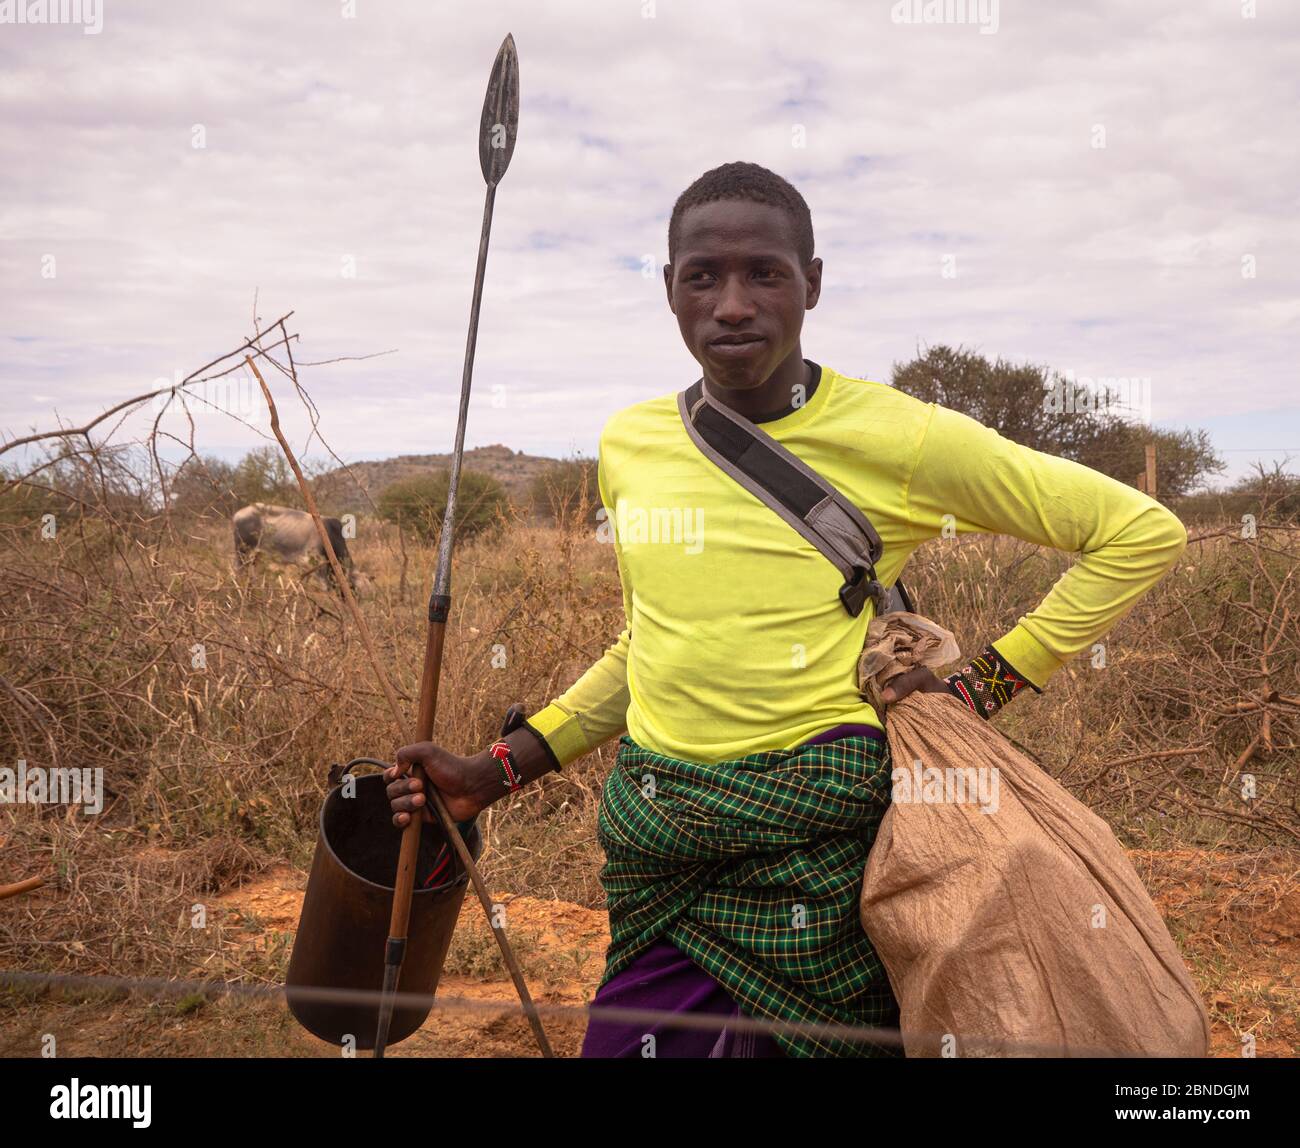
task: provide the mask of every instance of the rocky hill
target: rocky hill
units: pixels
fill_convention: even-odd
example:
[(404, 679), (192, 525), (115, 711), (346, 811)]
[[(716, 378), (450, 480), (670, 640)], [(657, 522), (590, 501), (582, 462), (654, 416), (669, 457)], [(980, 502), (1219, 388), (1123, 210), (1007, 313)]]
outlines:
[[(338, 513), (349, 511), (360, 512), (368, 509), (364, 491), (374, 500), (392, 482), (450, 467), (450, 454), (405, 455), (383, 460), (351, 463), (347, 469), (335, 469), (317, 479), (317, 492)], [(521, 505), (527, 502), (529, 489), (535, 477), (559, 460), (517, 452), (500, 443), (465, 450), (462, 469), (487, 473), (502, 482), (512, 500)]]

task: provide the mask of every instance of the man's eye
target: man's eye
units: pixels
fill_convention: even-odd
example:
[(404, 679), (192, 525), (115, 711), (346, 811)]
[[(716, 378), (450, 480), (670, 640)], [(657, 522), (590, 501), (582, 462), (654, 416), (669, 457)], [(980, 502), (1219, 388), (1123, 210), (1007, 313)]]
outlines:
[(756, 270), (755, 274), (761, 277), (769, 277), (774, 278), (779, 276), (779, 271), (774, 268), (761, 268)]

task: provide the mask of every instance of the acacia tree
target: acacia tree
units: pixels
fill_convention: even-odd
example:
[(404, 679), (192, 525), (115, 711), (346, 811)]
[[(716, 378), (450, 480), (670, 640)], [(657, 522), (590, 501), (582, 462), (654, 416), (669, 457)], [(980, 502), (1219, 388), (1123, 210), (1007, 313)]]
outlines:
[(938, 344), (906, 364), (893, 365), (892, 385), (924, 402), (934, 402), (966, 414), (1017, 443), (1076, 461), (1129, 484), (1145, 467), (1145, 444), (1156, 443), (1158, 496), (1163, 500), (1178, 499), (1203, 483), (1207, 475), (1220, 472), (1225, 465), (1215, 454), (1204, 429), (1161, 430), (1129, 418), (1114, 390), (1103, 388), (1078, 396), (1088, 401), (1055, 402), (1067, 386), (1077, 393), (1080, 385), (1043, 365), (1012, 363), (999, 357), (991, 363), (984, 355)]

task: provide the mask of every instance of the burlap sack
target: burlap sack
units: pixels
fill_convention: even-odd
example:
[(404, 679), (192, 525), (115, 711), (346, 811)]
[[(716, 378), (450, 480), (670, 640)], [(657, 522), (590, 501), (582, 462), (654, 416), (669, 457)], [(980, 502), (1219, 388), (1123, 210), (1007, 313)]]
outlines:
[(872, 621), (859, 666), (859, 688), (885, 718), (893, 769), (893, 799), (869, 855), (860, 905), (862, 923), (886, 968), (898, 1002), (907, 1056), (1207, 1056), (1210, 1025), (1202, 1001), (1157, 910), (1108, 826), (950, 693), (915, 693), (884, 709), (878, 692), (892, 677), (916, 665), (937, 667), (959, 656), (952, 634), (926, 619), (900, 611)]

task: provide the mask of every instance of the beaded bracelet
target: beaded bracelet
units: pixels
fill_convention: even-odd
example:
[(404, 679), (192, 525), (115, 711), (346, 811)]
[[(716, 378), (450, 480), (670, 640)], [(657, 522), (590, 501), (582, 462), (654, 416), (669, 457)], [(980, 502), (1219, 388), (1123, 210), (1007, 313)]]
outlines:
[(958, 697), (978, 716), (987, 720), (1026, 687), (1042, 693), (1038, 687), (1013, 670), (993, 646), (989, 644), (981, 654), (975, 657), (964, 667), (944, 679), (950, 691)]
[(489, 747), (489, 752), (496, 762), (501, 772), (503, 784), (506, 790), (513, 791), (522, 787), (523, 781), (515, 761), (513, 752), (508, 742), (504, 740), (498, 740)]

